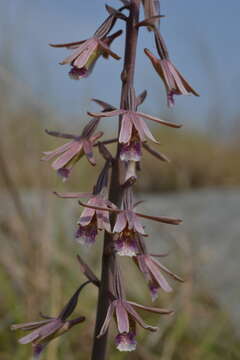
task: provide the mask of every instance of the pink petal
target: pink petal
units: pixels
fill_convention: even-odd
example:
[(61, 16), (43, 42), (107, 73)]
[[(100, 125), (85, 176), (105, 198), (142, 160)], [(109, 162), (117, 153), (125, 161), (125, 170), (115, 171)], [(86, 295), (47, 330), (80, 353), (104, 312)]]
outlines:
[(147, 118), (146, 119), (154, 121), (163, 125), (164, 125), (175, 128), (179, 128), (183, 125), (177, 124), (163, 120), (160, 119), (150, 115), (144, 113), (138, 112), (136, 114), (143, 118)]
[(79, 154), (82, 148), (82, 142), (81, 142), (76, 141), (72, 143), (71, 148), (62, 155), (55, 160), (52, 164), (52, 167), (57, 170), (61, 169), (62, 168), (68, 164), (77, 154)]
[(108, 328), (112, 317), (114, 312), (115, 306), (113, 302), (109, 305), (106, 317), (104, 322), (98, 335), (97, 334), (97, 338), (98, 338), (105, 334)]
[(143, 214), (139, 213), (136, 212), (136, 215), (140, 217), (155, 221), (168, 224), (175, 225), (179, 225), (182, 221), (181, 219), (165, 217), (166, 216), (161, 216), (157, 217)]
[(61, 65), (68, 64), (72, 64), (77, 67), (79, 68), (83, 67), (86, 63), (92, 52), (95, 51), (95, 50), (98, 45), (98, 44), (95, 39), (93, 39), (91, 38), (82, 44), (78, 47), (76, 49), (71, 55), (66, 58), (61, 62), (60, 63)]
[(153, 258), (151, 257), (152, 262), (163, 271), (167, 273), (168, 275), (172, 277), (176, 280), (181, 281), (179, 282), (184, 282), (184, 280), (180, 277), (171, 271), (163, 265)]
[(40, 335), (39, 334), (38, 330), (35, 330), (35, 331), (19, 339), (18, 342), (21, 344), (26, 344), (30, 343), (38, 338), (39, 338)]
[(83, 149), (86, 156), (91, 165), (96, 165), (96, 160), (94, 158), (92, 145), (90, 141), (88, 140), (84, 140), (83, 143)]
[(142, 127), (141, 120), (138, 116), (137, 117), (135, 113), (134, 113), (131, 118), (134, 126), (136, 129), (138, 133), (140, 140), (143, 141), (145, 140), (145, 133)]
[(144, 120), (141, 117), (139, 120), (139, 123), (143, 132), (144, 132), (144, 135), (150, 139), (152, 141), (158, 144), (159, 143), (154, 137), (148, 127)]
[(120, 333), (129, 332), (129, 321), (127, 312), (123, 305), (121, 301), (119, 300), (120, 301), (116, 301), (116, 308), (117, 326)]
[(67, 57), (62, 61), (60, 63), (61, 65), (70, 64), (76, 59), (76, 57), (80, 56), (83, 51), (84, 51), (87, 46), (86, 44), (88, 40), (87, 41), (83, 43), (76, 47), (76, 49), (71, 55)]
[(84, 193), (82, 192), (76, 193), (64, 193), (54, 192), (54, 194), (61, 198), (67, 198), (71, 199), (80, 198), (91, 198), (93, 196), (92, 193), (86, 193), (88, 192)]
[(102, 211), (96, 210), (97, 219), (98, 229), (105, 230), (110, 233), (111, 231), (111, 229), (109, 217), (109, 213), (105, 211), (106, 212)]
[(84, 208), (84, 209), (80, 217), (79, 222), (80, 225), (85, 226), (89, 224), (92, 220), (92, 219), (95, 214), (95, 210), (93, 209), (88, 208)]
[(90, 40), (88, 43), (88, 46), (86, 47), (85, 48), (80, 55), (76, 57), (77, 58), (73, 61), (72, 65), (80, 69), (87, 65), (92, 55), (95, 55), (95, 51), (97, 53), (98, 44), (94, 39), (90, 44)]
[(55, 319), (50, 322), (50, 323), (45, 325), (39, 329), (39, 333), (41, 338), (41, 340), (43, 340), (52, 335), (64, 325), (64, 323), (59, 319)]
[(80, 201), (79, 200), (79, 204), (84, 207), (91, 208), (96, 210), (105, 211), (119, 213), (122, 211), (118, 209), (116, 208), (118, 207), (114, 208), (109, 208), (103, 207), (93, 206), (88, 203), (88, 204), (83, 203)]
[(143, 255), (140, 255), (136, 256), (137, 263), (139, 267), (139, 269), (142, 273), (146, 274), (148, 273), (148, 269), (145, 263), (145, 256)]
[(52, 47), (56, 48), (60, 48), (65, 47), (71, 49), (71, 48), (80, 47), (78, 46), (86, 42), (88, 40), (83, 40), (81, 41), (68, 43), (58, 44), (48, 44)]
[(122, 212), (124, 211), (120, 212), (117, 216), (115, 225), (113, 231), (114, 233), (118, 233), (122, 232), (127, 225), (127, 220), (124, 212)]
[(121, 124), (121, 128), (119, 136), (119, 142), (122, 143), (127, 143), (130, 141), (132, 133), (132, 129), (133, 125), (131, 119), (131, 114), (128, 113), (128, 112), (123, 115), (123, 116)]
[(147, 257), (145, 260), (147, 267), (148, 265), (149, 270), (154, 278), (158, 283), (161, 288), (165, 291), (167, 292), (171, 292), (172, 290), (171, 286), (168, 283), (164, 277), (161, 273), (158, 267)]
[(130, 304), (129, 302), (125, 302), (125, 307), (128, 312), (139, 325), (148, 330), (153, 331), (157, 331), (158, 328), (156, 327), (151, 326), (145, 323), (143, 320), (133, 308)]
[(124, 212), (127, 220), (128, 222), (128, 227), (131, 231), (134, 227), (134, 212), (131, 210), (125, 210)]
[(137, 303), (130, 301), (128, 301), (128, 305), (129, 304), (139, 309), (144, 310), (150, 312), (161, 314), (172, 314), (173, 312), (174, 311), (162, 308), (152, 307), (141, 305)]
[(44, 320), (36, 322), (22, 323), (18, 324), (14, 324), (11, 326), (11, 330), (16, 330), (20, 329), (26, 331), (34, 330), (35, 329), (41, 327), (41, 326), (46, 324), (50, 322), (52, 320), (50, 319), (46, 319), (48, 320)]
[(72, 142), (69, 142), (59, 147), (54, 150), (46, 152), (43, 152), (43, 155), (46, 155), (40, 160), (46, 160), (46, 161), (50, 160), (54, 157), (63, 153), (69, 149), (72, 145), (74, 141), (70, 141)]
[(100, 117), (104, 118), (107, 117), (111, 117), (118, 116), (126, 112), (126, 110), (123, 110), (119, 109), (121, 110), (116, 110), (99, 113), (89, 112), (88, 111), (88, 115), (95, 117)]
[(24, 337), (19, 339), (19, 343), (24, 344), (26, 344), (34, 341), (39, 338), (42, 340), (46, 338), (56, 332), (63, 324), (61, 320), (55, 319), (53, 320), (51, 320), (48, 324), (44, 325), (38, 329), (35, 330), (31, 333)]
[(134, 218), (134, 227), (137, 232), (143, 235), (147, 235), (146, 234), (143, 227), (136, 214), (135, 213), (133, 214)]

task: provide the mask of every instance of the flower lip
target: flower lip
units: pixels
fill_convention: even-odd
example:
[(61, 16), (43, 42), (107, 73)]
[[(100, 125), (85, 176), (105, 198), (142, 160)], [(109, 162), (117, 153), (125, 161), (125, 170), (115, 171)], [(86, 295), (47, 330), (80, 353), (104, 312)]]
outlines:
[(117, 348), (120, 351), (128, 351), (128, 352), (136, 350), (136, 347), (137, 343), (135, 339), (135, 334), (132, 332), (128, 332), (130, 333), (121, 333), (116, 336), (115, 341)]

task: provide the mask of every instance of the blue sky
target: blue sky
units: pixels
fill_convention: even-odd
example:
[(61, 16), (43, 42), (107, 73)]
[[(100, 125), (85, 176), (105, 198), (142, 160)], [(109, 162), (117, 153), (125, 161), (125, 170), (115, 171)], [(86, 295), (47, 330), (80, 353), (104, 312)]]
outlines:
[[(177, 97), (175, 109), (166, 108), (165, 94), (160, 80), (155, 74), (148, 60), (142, 51), (145, 46), (154, 51), (154, 44), (151, 34), (141, 30), (138, 51), (136, 86), (138, 92), (146, 88), (150, 94), (143, 108), (155, 115), (163, 114), (167, 118), (178, 118), (186, 124), (202, 127), (209, 123), (209, 118), (214, 111), (215, 117), (219, 117), (219, 121), (227, 123), (231, 119), (238, 116), (240, 107), (238, 99), (240, 74), (239, 65), (239, 22), (240, 4), (239, 0), (228, 2), (213, 0), (208, 1), (176, 0), (161, 0), (162, 13), (167, 16), (162, 21), (161, 28), (169, 49), (172, 60), (197, 91), (201, 93), (201, 98), (189, 97)], [(122, 61), (100, 59), (91, 77), (80, 81), (72, 81), (67, 77), (68, 67), (58, 65), (59, 61), (65, 57), (68, 52), (64, 49), (52, 49), (46, 45), (51, 42), (57, 42), (75, 41), (89, 37), (106, 16), (104, 6), (105, 2), (100, 0), (85, 1), (81, 0), (40, 0), (36, 1), (18, 0), (1, 0), (0, 9), (0, 44), (8, 43), (19, 80), (31, 89), (34, 95), (41, 101), (46, 101), (53, 109), (57, 109), (61, 116), (73, 116), (82, 115), (90, 105), (88, 101), (90, 97), (97, 97), (117, 105), (119, 102), (120, 86), (119, 74), (122, 66)], [(117, 53), (123, 54), (122, 49), (123, 41), (118, 39), (112, 47)], [(121, 3), (116, 0), (109, 0), (108, 4), (116, 7)], [(115, 29), (123, 28), (123, 24), (119, 22)]]

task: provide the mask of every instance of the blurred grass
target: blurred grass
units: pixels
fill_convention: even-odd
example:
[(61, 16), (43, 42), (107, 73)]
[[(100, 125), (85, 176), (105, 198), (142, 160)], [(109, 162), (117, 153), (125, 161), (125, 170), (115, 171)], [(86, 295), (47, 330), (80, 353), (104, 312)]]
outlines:
[[(40, 162), (40, 152), (59, 146), (61, 141), (51, 138), (44, 134), (43, 128), (47, 127), (61, 131), (70, 131), (59, 123), (57, 115), (33, 98), (31, 93), (9, 73), (1, 70), (0, 92), (1, 96), (0, 119), (0, 130), (2, 135), (0, 145), (0, 196), (2, 204), (0, 215), (0, 242), (1, 246), (0, 265), (0, 330), (0, 359), (7, 360), (13, 359), (24, 360), (30, 355), (31, 347), (18, 345), (16, 339), (21, 335), (10, 332), (9, 327), (13, 323), (37, 319), (40, 310), (48, 315), (56, 315), (73, 292), (84, 279), (79, 270), (74, 254), (80, 251), (70, 235), (73, 231), (79, 212), (77, 207), (71, 211), (68, 206), (51, 196), (50, 192), (54, 189), (63, 190), (92, 190), (88, 180), (93, 178), (100, 167), (90, 168), (85, 160), (81, 161), (80, 166), (74, 170), (74, 177), (64, 186), (48, 164)], [(187, 254), (188, 262), (180, 250), (176, 248), (180, 273), (185, 274), (189, 280), (185, 285), (178, 287), (172, 296), (163, 295), (157, 305), (177, 307), (177, 315), (169, 318), (144, 317), (153, 324), (159, 321), (160, 331), (155, 334), (147, 334), (140, 329), (138, 339), (139, 343), (138, 350), (133, 354), (124, 354), (116, 352), (112, 341), (109, 347), (109, 358), (117, 360), (191, 360), (240, 359), (239, 339), (235, 333), (231, 323), (224, 311), (208, 294), (205, 289), (194, 283), (194, 266), (190, 263), (191, 253)], [(160, 149), (172, 159), (171, 164), (157, 163), (150, 155), (144, 153), (143, 172), (140, 180), (139, 191), (180, 191), (185, 189), (214, 186), (239, 186), (240, 182), (239, 156), (240, 152), (239, 141), (231, 142), (213, 139), (205, 134), (188, 130), (162, 130), (156, 135), (161, 141)], [(95, 316), (96, 290), (90, 286), (81, 296), (78, 308), (79, 315), (87, 315), (87, 322), (72, 330), (62, 341), (56, 340), (47, 350), (44, 359), (54, 359), (83, 360), (88, 359)], [(148, 304), (150, 300), (141, 276), (125, 261), (128, 273), (129, 298)], [(94, 252), (83, 254), (98, 271), (101, 242), (99, 240)], [(10, 92), (13, 86), (18, 88), (18, 101), (17, 106)]]

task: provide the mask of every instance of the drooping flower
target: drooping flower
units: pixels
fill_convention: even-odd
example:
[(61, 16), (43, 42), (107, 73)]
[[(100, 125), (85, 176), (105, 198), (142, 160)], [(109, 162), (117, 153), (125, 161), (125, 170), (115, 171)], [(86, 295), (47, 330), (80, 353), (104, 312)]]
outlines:
[[(106, 198), (106, 192), (104, 188), (98, 193), (54, 193), (61, 198), (69, 199), (73, 199), (90, 198), (85, 205), (84, 203), (84, 209), (77, 223), (78, 227), (75, 236), (79, 243), (90, 246), (95, 243), (96, 237), (99, 231), (104, 230), (111, 233), (111, 229), (109, 217), (109, 213), (107, 210), (116, 208), (116, 206)], [(82, 205), (80, 201), (78, 202)]]
[[(162, 273), (163, 272), (178, 281), (183, 282), (183, 280), (177, 275), (171, 271), (155, 259), (156, 256), (148, 254), (143, 253), (138, 255), (133, 258), (138, 267), (145, 277), (147, 281), (153, 301), (158, 297), (158, 291), (161, 287), (161, 289), (167, 292), (171, 292), (172, 290), (171, 286), (168, 283)], [(157, 255), (160, 256), (162, 255)]]
[(109, 326), (112, 317), (114, 316), (116, 324), (118, 331), (118, 333), (115, 339), (116, 346), (119, 351), (135, 351), (137, 343), (135, 338), (136, 334), (136, 324), (138, 324), (145, 329), (152, 331), (156, 331), (158, 327), (154, 327), (147, 324), (144, 321), (137, 312), (136, 309), (138, 309), (160, 314), (171, 314), (174, 312), (170, 310), (151, 307), (145, 306), (126, 300), (121, 278), (120, 271), (116, 262), (115, 267), (115, 272), (113, 276), (112, 291), (112, 296), (110, 300), (110, 303), (105, 320), (98, 335), (100, 337), (105, 334)]
[(123, 256), (129, 256), (131, 257), (137, 254), (139, 250), (138, 240), (139, 234), (146, 235), (143, 227), (136, 214), (133, 209), (129, 207), (121, 211), (117, 216), (114, 228), (113, 227), (115, 249), (118, 255)]
[(145, 141), (146, 137), (154, 142), (158, 143), (158, 141), (154, 138), (144, 120), (145, 119), (151, 120), (160, 124), (175, 128), (180, 128), (181, 125), (176, 124), (156, 118), (156, 117), (140, 112), (130, 110), (121, 109), (115, 110), (109, 112), (99, 113), (88, 112), (88, 114), (92, 116), (97, 118), (102, 117), (106, 118), (111, 117), (122, 115), (121, 128), (120, 130), (119, 141), (122, 144), (129, 144), (129, 141), (132, 139), (133, 135), (137, 134), (141, 141)]
[[(75, 235), (78, 241), (86, 245), (91, 245), (94, 243), (99, 230), (104, 230), (110, 233), (111, 229), (109, 217), (109, 213), (108, 211), (85, 207), (82, 213), (78, 222), (78, 229)], [(115, 205), (105, 198), (104, 198), (103, 194), (98, 194), (89, 199), (86, 205), (101, 208), (107, 207), (111, 208), (115, 208)]]
[(167, 94), (167, 101), (169, 106), (174, 105), (174, 95), (187, 95), (192, 94), (196, 96), (200, 95), (192, 88), (188, 82), (175, 67), (172, 63), (170, 59), (167, 47), (163, 38), (159, 30), (154, 26), (154, 31), (156, 47), (160, 58), (159, 59), (151, 53), (151, 51), (147, 49), (144, 49), (145, 54), (147, 55), (156, 71), (162, 80), (165, 86)]
[[(146, 137), (157, 144), (158, 142), (153, 136), (144, 120), (144, 119), (148, 119), (167, 126), (180, 129), (181, 125), (175, 124), (167, 121), (161, 120), (153, 116), (149, 115), (133, 110), (127, 110), (121, 109), (119, 110), (107, 111), (102, 114), (102, 117), (112, 117), (122, 115), (121, 127), (119, 137), (119, 142), (121, 145), (120, 152), (120, 156), (121, 160), (126, 161), (133, 161), (138, 162), (141, 158), (141, 143), (146, 141)], [(100, 113), (95, 113), (89, 112), (88, 114), (96, 118), (100, 117)]]
[(127, 189), (123, 197), (123, 209), (121, 210), (116, 208), (104, 207), (100, 207), (95, 205), (85, 204), (79, 201), (80, 204), (90, 209), (92, 209), (116, 213), (117, 215), (116, 221), (113, 229), (114, 237), (114, 244), (116, 252), (120, 255), (125, 256), (135, 256), (139, 251), (138, 239), (140, 235), (146, 236), (144, 229), (139, 219), (140, 217), (164, 223), (176, 225), (180, 224), (182, 220), (174, 218), (164, 217), (163, 216), (159, 217), (151, 216), (136, 212), (134, 209), (140, 203), (133, 204), (132, 197), (132, 189)]
[(72, 54), (66, 58), (60, 63), (61, 65), (70, 64), (72, 67), (69, 74), (72, 79), (78, 80), (86, 77), (90, 75), (96, 62), (100, 56), (107, 58), (110, 56), (118, 60), (121, 58), (109, 48), (114, 39), (121, 35), (122, 31), (120, 30), (109, 36), (107, 36), (113, 25), (115, 18), (112, 14), (106, 20), (95, 33), (92, 37), (86, 40), (76, 42), (61, 44), (51, 44), (49, 45), (56, 48), (60, 48), (64, 47), (71, 50), (74, 50)]
[(54, 193), (59, 197), (67, 199), (74, 199), (89, 198), (88, 202), (84, 205), (84, 209), (79, 219), (78, 223), (78, 228), (75, 235), (76, 239), (81, 243), (88, 245), (92, 245), (95, 241), (97, 235), (99, 231), (104, 230), (111, 233), (111, 229), (109, 217), (109, 212), (104, 209), (105, 208), (108, 210), (117, 208), (114, 204), (107, 199), (108, 173), (111, 166), (111, 159), (107, 158), (106, 162), (102, 170), (99, 175), (97, 182), (93, 189), (93, 193)]
[(33, 359), (39, 359), (43, 351), (50, 341), (62, 335), (69, 330), (74, 326), (84, 321), (85, 317), (82, 316), (72, 320), (66, 320), (73, 312), (77, 305), (79, 295), (84, 286), (91, 282), (88, 281), (81, 285), (71, 298), (57, 317), (47, 317), (43, 316), (45, 320), (34, 322), (19, 324), (15, 324), (11, 326), (11, 330), (18, 330), (29, 331), (33, 330), (31, 333), (23, 337), (18, 340), (20, 344), (27, 344), (32, 343), (33, 351)]
[(93, 146), (97, 141), (103, 134), (103, 132), (97, 132), (95, 135), (93, 134), (97, 126), (99, 121), (96, 121), (96, 119), (92, 119), (85, 127), (81, 135), (78, 136), (51, 131), (47, 131), (48, 135), (64, 138), (72, 140), (54, 150), (46, 152), (43, 152), (42, 160), (48, 161), (56, 157), (55, 161), (52, 164), (53, 169), (55, 169), (58, 173), (65, 180), (70, 176), (73, 166), (85, 155), (92, 166), (97, 165), (93, 155)]
[[(120, 158), (121, 160), (126, 162), (131, 161), (139, 162), (141, 159), (142, 152), (141, 145), (141, 140), (137, 131), (134, 127), (130, 138), (127, 143), (122, 143), (120, 147)], [(129, 91), (128, 100), (128, 105), (129, 109), (134, 111), (137, 110), (138, 106), (142, 104), (144, 101), (147, 95), (147, 91), (145, 90), (137, 96), (136, 97), (135, 92), (133, 88), (132, 87)], [(108, 104), (99, 100), (93, 99), (96, 102), (100, 105), (104, 104), (109, 106), (105, 108), (105, 112), (108, 111), (113, 111), (117, 109), (111, 105)]]

